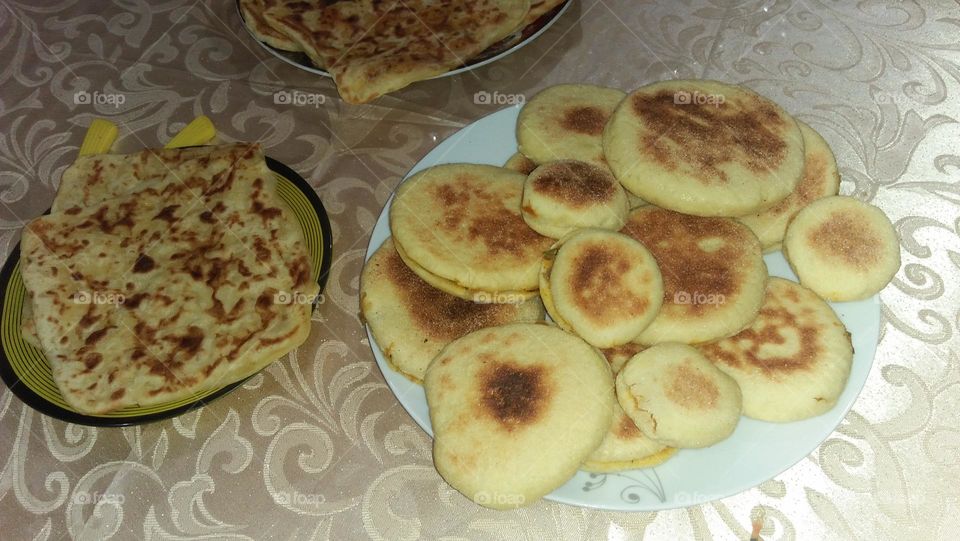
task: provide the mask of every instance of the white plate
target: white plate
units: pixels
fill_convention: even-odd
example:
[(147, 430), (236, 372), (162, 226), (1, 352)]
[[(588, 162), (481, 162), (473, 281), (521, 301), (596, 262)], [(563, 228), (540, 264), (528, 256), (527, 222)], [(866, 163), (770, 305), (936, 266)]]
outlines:
[[(872, 364), (879, 332), (879, 305), (877, 297), (862, 301), (830, 304), (851, 334), (855, 353), (848, 383), (836, 406), (824, 415), (802, 421), (780, 424), (742, 418), (732, 436), (710, 448), (681, 450), (665, 463), (655, 467), (612, 474), (594, 474), (579, 472), (569, 481), (549, 495), (546, 499), (573, 505), (623, 511), (652, 511), (694, 505), (737, 494), (774, 477), (806, 457), (833, 432), (850, 409), (866, 380)], [(514, 129), (520, 105), (497, 112), (468, 125), (438, 145), (412, 168), (407, 177), (427, 167), (439, 164), (464, 162), (502, 165), (517, 149)], [(427, 406), (423, 389), (390, 368), (367, 328), (367, 334), (377, 362), (388, 384), (406, 410), (427, 433), (432, 435)], [(390, 234), (388, 219), (392, 196), (379, 216), (367, 250), (367, 260)], [(765, 256), (770, 275), (796, 280), (783, 256), (779, 252)]]
[[(508, 36), (481, 53), (476, 61), (470, 61), (465, 65), (436, 76), (430, 79), (446, 77), (473, 70), (512, 54), (537, 38), (557, 21), (570, 6), (571, 0), (567, 1), (542, 16), (532, 23)], [(307, 57), (305, 53), (299, 52), (293, 52), (277, 49), (259, 40), (244, 23), (244, 27), (250, 35), (261, 47), (272, 55), (286, 63), (308, 72), (327, 77), (331, 76), (326, 70), (316, 67)], [(495, 52), (496, 48), (505, 46), (512, 40), (519, 40), (514, 45), (510, 46), (500, 52)], [(238, 0), (236, 6), (242, 20), (244, 17)]]

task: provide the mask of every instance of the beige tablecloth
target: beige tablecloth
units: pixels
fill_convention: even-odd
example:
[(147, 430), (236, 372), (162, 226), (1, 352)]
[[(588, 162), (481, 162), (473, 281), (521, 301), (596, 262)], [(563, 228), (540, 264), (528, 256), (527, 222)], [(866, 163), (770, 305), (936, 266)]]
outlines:
[[(953, 538), (959, 529), (960, 377), (957, 334), (960, 323), (960, 123), (960, 8), (950, 1), (892, 2), (580, 0), (533, 45), (474, 72), (422, 83), (363, 107), (340, 102), (330, 80), (297, 70), (265, 53), (243, 29), (233, 0), (0, 3), (0, 241), (4, 255), (12, 249), (25, 222), (48, 208), (64, 168), (73, 160), (90, 119), (101, 115), (122, 125), (117, 152), (161, 145), (197, 114), (210, 115), (224, 140), (262, 141), (270, 155), (301, 173), (319, 193), (333, 222), (334, 258), (325, 303), (318, 308), (309, 342), (225, 398), (173, 420), (120, 429), (70, 425), (34, 412), (6, 389), (0, 389), (0, 538), (44, 539), (109, 537), (162, 539), (363, 538), (702, 538), (746, 539), (757, 506), (766, 508), (766, 539), (875, 538)], [(479, 90), (528, 96), (553, 83), (583, 81), (630, 89), (654, 79), (703, 76), (744, 84), (774, 99), (823, 133), (837, 154), (843, 178), (842, 191), (878, 205), (889, 215), (902, 239), (903, 267), (882, 295), (882, 329), (873, 370), (860, 398), (837, 431), (804, 461), (756, 488), (711, 504), (655, 513), (603, 512), (542, 501), (518, 512), (495, 512), (475, 506), (443, 483), (431, 466), (430, 441), (398, 404), (376, 366), (358, 317), (358, 278), (371, 228), (392, 189), (417, 159), (455, 130), (501, 106), (475, 103)], [(276, 91), (325, 95), (301, 107), (274, 102)]]

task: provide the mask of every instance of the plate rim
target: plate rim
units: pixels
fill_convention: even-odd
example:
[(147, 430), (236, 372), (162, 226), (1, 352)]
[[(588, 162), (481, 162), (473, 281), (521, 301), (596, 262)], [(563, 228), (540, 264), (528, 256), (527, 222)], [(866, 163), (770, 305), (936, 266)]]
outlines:
[[(551, 10), (555, 14), (532, 34), (505, 50), (490, 57), (475, 63), (459, 67), (431, 77), (424, 80), (431, 80), (453, 76), (474, 70), (513, 54), (534, 41), (560, 19), (569, 8), (574, 0), (564, 0), (564, 2)], [(293, 51), (285, 51), (271, 46), (257, 38), (246, 24), (242, 9), (240, 5), (240, 0), (236, 0), (234, 3), (244, 29), (249, 37), (272, 56), (291, 66), (313, 74), (332, 79), (332, 75), (327, 71), (312, 65), (305, 65), (287, 56), (289, 54), (306, 54)], [(523, 32), (526, 28), (537, 23), (542, 18), (548, 16), (550, 12), (544, 14), (539, 18), (518, 31)]]
[[(778, 470), (771, 475), (763, 474), (764, 479), (758, 482), (738, 483), (729, 490), (714, 490), (706, 484), (703, 489), (711, 494), (694, 494), (690, 500), (678, 503), (670, 499), (641, 507), (624, 502), (588, 501), (573, 499), (566, 495), (556, 494), (564, 485), (542, 499), (573, 506), (619, 512), (651, 512), (695, 506), (721, 500), (751, 490), (767, 480), (773, 479), (799, 464), (829, 438), (831, 434), (835, 433), (851, 410), (865, 387), (866, 382), (876, 365), (876, 354), (880, 336), (881, 312), (879, 307), (871, 320), (863, 323), (875, 331), (871, 337), (872, 346), (862, 381), (854, 383), (853, 396), (845, 405), (838, 404), (822, 415), (834, 414), (838, 421), (822, 439), (811, 441), (811, 445), (797, 444), (806, 451), (801, 457), (780, 467), (771, 468)], [(387, 235), (390, 236), (388, 207), (392, 204), (396, 190), (415, 173), (439, 163), (423, 164), (426, 159), (442, 145), (454, 137), (463, 137), (479, 123), (490, 117), (515, 109), (517, 115), (522, 105), (511, 105), (475, 119), (435, 144), (418, 160), (413, 164), (394, 189), (383, 206), (371, 231), (365, 254), (364, 263), (369, 259), (384, 240), (374, 246), (375, 232), (382, 218), (387, 215)], [(394, 388), (394, 384), (384, 371), (388, 368), (400, 377), (405, 377), (392, 368), (385, 357), (381, 360), (382, 353), (368, 324), (364, 323), (367, 338), (376, 363), (395, 398), (411, 418), (432, 440), (433, 436), (400, 398), (402, 391)], [(600, 476), (645, 471), (657, 472), (655, 467), (594, 474)], [(880, 305), (878, 294), (864, 300)], [(828, 303), (839, 319), (840, 314), (834, 305), (847, 303)], [(742, 420), (764, 423), (762, 421), (742, 417)], [(851, 367), (852, 376), (856, 360), (855, 355)], [(849, 378), (843, 392), (852, 384)], [(577, 470), (586, 474), (591, 476), (591, 472)], [(447, 162), (440, 158), (440, 163), (453, 163)], [(796, 283), (795, 278), (786, 278)], [(763, 254), (766, 265), (766, 256), (771, 254)], [(766, 423), (772, 425), (783, 423)], [(778, 251), (773, 254), (783, 254)]]
[[(10, 392), (38, 413), (70, 423), (98, 427), (126, 427), (151, 423), (180, 416), (190, 411), (204, 407), (233, 391), (261, 371), (242, 379), (225, 385), (205, 396), (172, 409), (140, 415), (117, 417), (89, 415), (66, 409), (47, 400), (18, 377), (6, 353), (6, 344), (0, 332), (0, 377)], [(321, 294), (325, 289), (331, 268), (332, 254), (332, 233), (328, 215), (317, 193), (302, 176), (285, 164), (268, 156), (264, 156), (267, 166), (273, 173), (281, 175), (304, 194), (318, 218), (321, 229), (321, 265), (317, 281)], [(13, 272), (21, 261), (20, 241), (18, 241), (0, 269), (0, 313), (4, 309), (8, 290)], [(42, 215), (50, 213), (48, 208)]]

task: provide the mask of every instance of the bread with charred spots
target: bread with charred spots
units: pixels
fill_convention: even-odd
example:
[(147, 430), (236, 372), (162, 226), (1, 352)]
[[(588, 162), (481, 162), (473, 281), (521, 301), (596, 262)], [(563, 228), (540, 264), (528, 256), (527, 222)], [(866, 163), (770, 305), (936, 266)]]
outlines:
[(430, 362), (448, 343), (475, 330), (515, 322), (535, 322), (543, 319), (544, 309), (537, 297), (515, 304), (475, 303), (444, 292), (431, 286), (406, 266), (395, 249), (392, 239), (388, 238), (366, 263), (361, 275), (360, 292), (360, 305), (363, 316), (382, 351), (392, 367), (416, 383), (421, 383)]
[(663, 298), (663, 284), (660, 272), (652, 255), (642, 244), (625, 235), (597, 229), (582, 229), (573, 233), (558, 243), (555, 254), (545, 256), (541, 294), (552, 318), (562, 326), (570, 329), (589, 343), (600, 348), (622, 345), (634, 340), (657, 317)]
[(850, 301), (864, 299), (876, 294), (889, 283), (900, 267), (900, 252), (899, 239), (889, 219), (880, 209), (851, 197), (834, 196), (817, 200), (800, 211), (789, 224), (784, 240), (784, 254), (802, 284), (829, 301)]
[(517, 139), (520, 152), (537, 164), (570, 159), (605, 166), (602, 136), (608, 119), (625, 95), (622, 90), (586, 84), (561, 84), (544, 89), (526, 103), (519, 114), (517, 122)]
[(792, 193), (777, 204), (759, 213), (742, 216), (737, 219), (748, 226), (757, 236), (765, 252), (775, 251), (780, 248), (788, 223), (804, 207), (820, 198), (837, 195), (840, 183), (840, 177), (835, 157), (828, 144), (819, 133), (806, 124), (798, 120), (804, 143), (805, 159), (803, 174), (801, 179)]
[(398, 189), (390, 209), (389, 219), (396, 250), (412, 270), (433, 286), (464, 299), (483, 302), (516, 302), (536, 295), (541, 255), (553, 242), (530, 228), (521, 217), (520, 207), (525, 175), (500, 167), (472, 164), (446, 164), (425, 169), (403, 182)]
[(433, 456), (438, 473), (454, 488), (481, 506), (503, 509), (529, 505), (568, 481), (588, 456), (598, 447), (611, 425), (614, 399), (613, 380), (608, 364), (597, 351), (584, 341), (555, 327), (542, 324), (514, 324), (478, 330), (449, 344), (429, 365), (424, 383), (434, 437)]
[(699, 343), (734, 334), (745, 327), (755, 318), (762, 303), (767, 272), (758, 238), (745, 226), (731, 218), (709, 218), (687, 215), (647, 205), (632, 211), (625, 226), (621, 232), (641, 242), (654, 256), (664, 284), (663, 303), (656, 317), (636, 340), (647, 345), (665, 342)]
[(539, 234), (558, 239), (576, 229), (591, 227), (616, 231), (622, 227), (629, 211), (629, 203), (625, 191), (607, 168), (575, 160), (561, 160), (540, 165), (529, 174), (525, 182), (521, 209), (524, 221)]
[(757, 318), (750, 326), (734, 336), (700, 346), (700, 351), (720, 369), (735, 379), (742, 390), (744, 415), (761, 420), (781, 422), (795, 421), (819, 415), (831, 409), (836, 403), (846, 384), (851, 368), (853, 350), (849, 334), (830, 306), (810, 290), (794, 282), (781, 278), (770, 278), (764, 302)]
[(669, 80), (644, 86), (627, 96), (619, 105), (605, 128), (603, 139), (603, 152), (613, 173), (627, 189), (652, 204), (687, 214), (706, 216), (739, 216), (759, 212), (776, 204), (792, 192), (801, 178), (804, 162), (803, 139), (796, 121), (775, 103), (745, 88), (704, 80)]

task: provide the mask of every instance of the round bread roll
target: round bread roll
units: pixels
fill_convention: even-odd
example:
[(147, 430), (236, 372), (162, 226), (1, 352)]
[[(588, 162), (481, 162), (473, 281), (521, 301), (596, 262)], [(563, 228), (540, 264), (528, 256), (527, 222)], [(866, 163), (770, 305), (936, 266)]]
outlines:
[(629, 209), (626, 193), (620, 184), (606, 168), (574, 160), (553, 161), (540, 166), (530, 173), (524, 185), (521, 210), (524, 221), (537, 232), (548, 237), (559, 238), (576, 229), (590, 227), (614, 230), (619, 230), (625, 222)]
[(517, 123), (517, 139), (520, 152), (539, 165), (554, 160), (574, 159), (605, 166), (602, 139), (604, 128), (610, 115), (626, 94), (621, 90), (585, 84), (561, 84), (544, 89), (526, 103), (520, 112)]
[(628, 191), (626, 191), (628, 201), (628, 205), (631, 210), (640, 207), (649, 205), (649, 203), (637, 196)]
[(706, 216), (740, 216), (761, 211), (779, 202), (793, 191), (802, 174), (804, 159), (803, 139), (797, 124), (791, 116), (774, 103), (745, 88), (704, 80), (669, 80), (642, 87), (625, 98), (611, 117), (603, 135), (603, 151), (614, 175), (627, 189), (652, 204), (687, 214)]
[(851, 197), (834, 196), (818, 200), (801, 210), (789, 224), (784, 240), (784, 254), (803, 285), (811, 289), (823, 298), (832, 301), (849, 301), (869, 298), (887, 285), (900, 267), (900, 249), (898, 237), (890, 221), (880, 209)]
[(742, 391), (744, 416), (768, 421), (788, 422), (820, 415), (833, 407), (844, 388), (850, 372), (853, 354), (850, 336), (829, 305), (811, 291), (796, 283), (780, 278), (770, 278), (764, 303), (756, 320), (746, 329), (734, 336), (701, 346), (700, 351), (719, 368), (735, 379)]
[(683, 344), (670, 343), (656, 345), (634, 356), (616, 377), (616, 391), (619, 404), (646, 436), (668, 446), (683, 448), (698, 448), (710, 446), (728, 437), (734, 430), (740, 418), (742, 405), (741, 391), (734, 380), (717, 368), (693, 347)]
[(599, 446), (580, 467), (581, 470), (597, 473), (603, 473), (650, 467), (663, 463), (676, 453), (676, 449), (655, 441), (645, 436), (619, 405), (615, 401), (613, 420), (610, 428)]
[(519, 172), (525, 175), (529, 175), (538, 165), (532, 161), (521, 153), (517, 152), (512, 155), (504, 164), (503, 167), (509, 169)]
[(708, 218), (686, 215), (648, 205), (632, 211), (622, 232), (639, 241), (650, 250), (657, 262), (664, 283), (664, 299), (658, 315), (636, 340), (644, 344), (668, 342), (699, 343), (734, 334), (748, 325), (756, 316), (763, 300), (767, 272), (758, 240), (746, 226), (729, 218)]
[(433, 456), (436, 469), (450, 485), (478, 504), (499, 509), (529, 505), (568, 481), (584, 461), (601, 443), (611, 424), (614, 400), (613, 381), (608, 365), (597, 351), (582, 340), (555, 327), (541, 324), (515, 324), (478, 330), (449, 344), (428, 367), (424, 384), (434, 436)]
[(550, 238), (539, 235), (524, 222), (520, 214), (520, 206), (525, 175), (495, 166), (471, 164), (449, 164), (435, 166), (421, 171), (402, 183), (397, 190), (390, 209), (390, 225), (397, 251), (411, 269), (435, 287), (470, 300), (480, 293), (493, 302), (515, 302), (514, 294), (534, 295), (537, 290), (541, 256), (553, 242)]
[(625, 344), (635, 339), (657, 314), (663, 299), (663, 285), (660, 272), (652, 255), (640, 242), (622, 234), (596, 229), (583, 229), (572, 234), (562, 242), (553, 259), (552, 269), (546, 277), (553, 313), (579, 336), (595, 347), (610, 347)]
[(783, 200), (760, 213), (743, 216), (737, 219), (745, 224), (757, 235), (765, 252), (774, 251), (780, 249), (787, 225), (794, 215), (811, 202), (821, 198), (836, 195), (839, 189), (840, 178), (835, 157), (828, 144), (818, 132), (801, 121), (797, 120), (804, 141), (805, 159), (803, 174), (795, 190)]
[(360, 305), (363, 316), (384, 355), (393, 368), (417, 383), (421, 384), (429, 362), (450, 342), (477, 329), (516, 322), (534, 322), (543, 319), (544, 311), (541, 302), (536, 298), (517, 304), (482, 304), (471, 302), (436, 289), (424, 281), (406, 266), (394, 248), (393, 240), (388, 238), (366, 263), (361, 275), (360, 290)]

